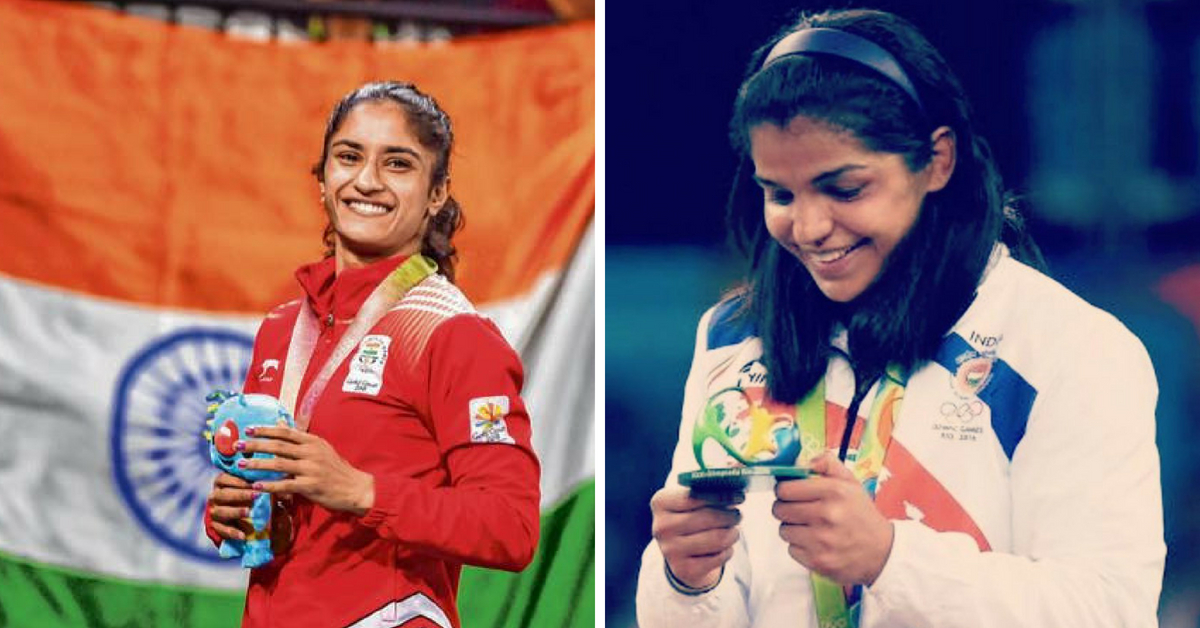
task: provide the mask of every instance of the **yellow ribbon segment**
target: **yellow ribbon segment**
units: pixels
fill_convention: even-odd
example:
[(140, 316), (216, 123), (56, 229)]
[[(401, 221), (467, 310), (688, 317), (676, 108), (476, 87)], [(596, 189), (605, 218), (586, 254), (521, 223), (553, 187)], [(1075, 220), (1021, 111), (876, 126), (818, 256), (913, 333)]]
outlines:
[(421, 254), (417, 254), (410, 257), (388, 275), (386, 282), (389, 288), (395, 294), (402, 295), (429, 276), (437, 272), (438, 266), (433, 260)]

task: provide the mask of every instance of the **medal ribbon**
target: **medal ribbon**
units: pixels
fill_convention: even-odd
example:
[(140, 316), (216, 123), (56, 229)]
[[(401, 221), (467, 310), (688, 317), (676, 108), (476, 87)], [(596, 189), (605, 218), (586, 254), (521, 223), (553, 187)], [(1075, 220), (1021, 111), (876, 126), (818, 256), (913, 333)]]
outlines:
[[(891, 441), (896, 419), (899, 415), (907, 379), (898, 367), (890, 366), (879, 384), (863, 429), (857, 452), (853, 452), (847, 456), (850, 468), (871, 498), (875, 497), (879, 476)], [(862, 585), (846, 588), (815, 572), (810, 573), (819, 628), (858, 628)], [(802, 447), (799, 464), (806, 467), (814, 457), (827, 450), (826, 436), (827, 410), (824, 377), (817, 385), (796, 407), (797, 425), (800, 432)]]
[(372, 327), (412, 288), (437, 271), (437, 263), (420, 254), (408, 258), (379, 283), (362, 305), (355, 317), (313, 380), (300, 403), (296, 405), (300, 385), (309, 365), (319, 334), (319, 323), (307, 299), (303, 300), (290, 342), (281, 386), (280, 401), (294, 416), (297, 429), (307, 431), (313, 408), (337, 368)]

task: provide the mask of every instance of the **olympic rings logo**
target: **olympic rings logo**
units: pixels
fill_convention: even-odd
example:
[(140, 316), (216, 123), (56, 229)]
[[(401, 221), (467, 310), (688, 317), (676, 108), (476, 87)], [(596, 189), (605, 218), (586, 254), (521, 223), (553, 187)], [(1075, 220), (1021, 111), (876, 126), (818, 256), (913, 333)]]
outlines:
[(984, 411), (984, 405), (981, 401), (977, 400), (964, 401), (961, 404), (948, 401), (942, 404), (940, 410), (942, 415), (946, 417), (956, 417), (964, 422), (968, 422), (979, 416)]

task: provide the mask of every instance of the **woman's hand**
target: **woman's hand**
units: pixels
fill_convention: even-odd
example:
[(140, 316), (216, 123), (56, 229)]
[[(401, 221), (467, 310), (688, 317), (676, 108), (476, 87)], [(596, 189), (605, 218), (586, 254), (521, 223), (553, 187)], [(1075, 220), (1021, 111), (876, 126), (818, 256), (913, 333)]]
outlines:
[(813, 470), (818, 474), (804, 479), (778, 482), (775, 490), (777, 499), (771, 512), (781, 522), (780, 535), (789, 545), (789, 556), (805, 567), (843, 585), (873, 583), (883, 568), (890, 553), (893, 537), (892, 524), (877, 509), (865, 490), (847, 467), (831, 454), (826, 453), (813, 460)]
[(374, 477), (350, 465), (321, 437), (284, 426), (249, 428), (246, 435), (255, 437), (235, 444), (235, 448), (248, 453), (261, 452), (274, 454), (276, 458), (264, 460), (249, 459), (238, 462), (243, 468), (279, 471), (291, 476), (282, 480), (254, 482), (253, 489), (269, 493), (286, 495), (291, 494), (301, 495), (328, 509), (364, 515), (374, 504)]
[(222, 538), (232, 540), (245, 540), (245, 533), (242, 528), (244, 519), (249, 516), (249, 510), (252, 505), (254, 494), (249, 483), (241, 479), (226, 473), (220, 473), (216, 478), (208, 498), (208, 504), (213, 530)]
[(734, 507), (745, 499), (739, 492), (732, 500), (715, 497), (708, 499), (697, 498), (685, 488), (671, 487), (659, 490), (652, 498), (650, 503), (653, 519), (652, 532), (671, 572), (680, 583), (695, 589), (704, 589), (715, 585), (720, 577), (722, 567), (733, 556), (733, 547), (740, 535), (737, 527), (742, 515)]

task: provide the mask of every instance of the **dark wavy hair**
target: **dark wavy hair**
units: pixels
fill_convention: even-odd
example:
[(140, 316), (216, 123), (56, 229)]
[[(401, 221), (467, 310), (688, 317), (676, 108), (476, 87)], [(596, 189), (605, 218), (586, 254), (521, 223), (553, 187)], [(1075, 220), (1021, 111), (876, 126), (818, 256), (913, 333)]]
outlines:
[[(364, 102), (388, 101), (399, 105), (405, 113), (407, 121), (416, 134), (421, 145), (436, 155), (430, 183), (436, 185), (449, 181), (449, 163), (453, 145), (453, 131), (450, 119), (433, 98), (422, 92), (412, 83), (387, 81), (367, 83), (342, 97), (332, 111), (327, 121), (320, 160), (311, 169), (318, 181), (323, 183), (324, 169), (328, 156), (329, 142), (352, 110)], [(422, 242), (421, 253), (437, 262), (438, 272), (453, 282), (458, 252), (452, 242), (453, 235), (465, 225), (461, 207), (453, 196), (449, 195), (441, 209), (430, 218)], [(334, 230), (332, 224), (326, 224), (323, 236), (326, 257), (333, 255)]]
[[(746, 282), (731, 297), (743, 300), (737, 314), (762, 338), (769, 393), (780, 402), (795, 403), (823, 377), (829, 357), (838, 350), (830, 343), (839, 322), (848, 332), (848, 356), (857, 380), (853, 409), (891, 363), (911, 371), (934, 356), (944, 337), (971, 303), (996, 241), (1006, 241), (1016, 258), (1044, 269), (1040, 252), (1026, 234), (1014, 207), (1006, 207), (1001, 180), (988, 145), (977, 133), (963, 88), (938, 51), (908, 22), (884, 11), (842, 10), (803, 15), (755, 52), (736, 98), (730, 126), (731, 141), (740, 158), (727, 209), (732, 239), (748, 263)], [(762, 194), (751, 179), (750, 130), (763, 123), (784, 127), (798, 115), (850, 132), (870, 150), (901, 155), (913, 173), (928, 165), (933, 155), (932, 133), (941, 126), (952, 128), (956, 142), (956, 166), (945, 188), (927, 195), (913, 228), (890, 255), (878, 279), (850, 304), (835, 303), (824, 296), (800, 262), (775, 242), (764, 227)], [(838, 29), (870, 40), (893, 54), (916, 88), (921, 106), (889, 79), (853, 61), (826, 55), (792, 55), (760, 68), (773, 45), (796, 30), (820, 27)]]

